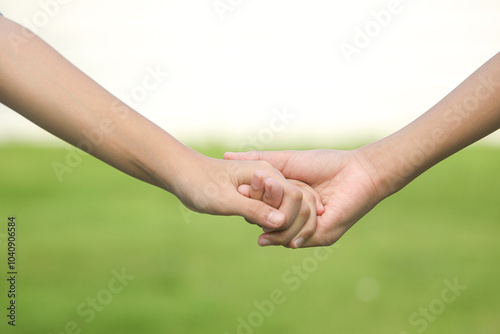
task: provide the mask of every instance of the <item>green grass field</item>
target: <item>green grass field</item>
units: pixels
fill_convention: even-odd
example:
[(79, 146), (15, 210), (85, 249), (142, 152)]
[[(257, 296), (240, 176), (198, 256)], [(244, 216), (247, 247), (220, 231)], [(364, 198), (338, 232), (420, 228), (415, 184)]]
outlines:
[[(259, 229), (238, 217), (214, 217), (186, 212), (175, 197), (161, 190), (135, 180), (88, 156), (60, 183), (50, 165), (54, 161), (64, 162), (66, 150), (9, 145), (0, 148), (0, 268), (1, 333), (270, 333), (381, 333), (388, 334), (440, 333), (500, 333), (500, 311), (500, 148), (477, 145), (465, 150), (432, 169), (399, 193), (384, 201), (347, 233), (335, 247), (292, 251), (284, 248), (258, 248)], [(15, 328), (7, 325), (7, 222), (12, 214), (17, 219), (17, 319)], [(224, 147), (201, 148), (206, 155), (221, 157)], [(457, 284), (461, 286), (452, 290), (447, 286)]]

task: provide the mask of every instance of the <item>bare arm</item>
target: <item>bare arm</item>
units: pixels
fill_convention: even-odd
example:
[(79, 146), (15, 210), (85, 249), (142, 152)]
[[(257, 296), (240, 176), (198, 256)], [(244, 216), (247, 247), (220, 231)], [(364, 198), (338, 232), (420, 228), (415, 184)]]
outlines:
[[(318, 218), (315, 232), (301, 247), (332, 245), (352, 226), (382, 200), (401, 189), (426, 170), (447, 157), (498, 129), (500, 125), (500, 54), (497, 54), (435, 106), (407, 126), (391, 135), (376, 142), (352, 151), (319, 150), (305, 151), (226, 153), (225, 159), (264, 160), (269, 162), (287, 178), (299, 180), (308, 184), (322, 197), (325, 212)], [(273, 233), (266, 233), (264, 237), (274, 241)]]
[[(42, 40), (14, 22), (0, 16), (0, 101), (36, 124), (62, 139), (80, 148), (129, 175), (174, 193), (187, 206), (194, 210), (211, 214), (240, 215), (263, 226), (274, 228), (287, 228), (296, 223), (303, 224), (308, 217), (298, 211), (302, 202), (302, 195), (299, 189), (287, 182), (279, 172), (264, 162), (238, 163), (208, 158), (188, 148), (159, 127), (120, 101), (73, 65)], [(239, 194), (237, 190), (239, 185), (250, 182), (255, 170), (264, 170), (284, 187), (283, 202), (278, 210), (260, 201), (253, 200)]]
[[(172, 185), (172, 177), (179, 168), (169, 156), (182, 156), (193, 158), (196, 154), (160, 128), (124, 104), (73, 65), (43, 41), (18, 25), (4, 18), (0, 18), (0, 101), (25, 117), (58, 137), (80, 148), (132, 176), (160, 187)], [(98, 134), (105, 137), (98, 146), (93, 137)], [(163, 169), (170, 170), (165, 179), (157, 172)], [(21, 39), (26, 43), (14, 43)], [(170, 151), (170, 155), (163, 154)]]
[(500, 128), (500, 53), (492, 58), (470, 76), (447, 96), (428, 111), (411, 123), (395, 133), (381, 140), (366, 146), (359, 150), (374, 167), (370, 170), (373, 176), (385, 196), (400, 189), (426, 170), (449, 156)]

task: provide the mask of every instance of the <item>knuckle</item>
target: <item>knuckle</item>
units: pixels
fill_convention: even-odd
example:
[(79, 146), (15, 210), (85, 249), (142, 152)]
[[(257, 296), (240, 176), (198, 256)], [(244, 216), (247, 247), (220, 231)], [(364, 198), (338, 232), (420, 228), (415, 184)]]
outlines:
[(295, 187), (290, 192), (290, 194), (289, 194), (292, 201), (300, 203), (303, 199), (303, 193), (299, 189)]
[(249, 220), (253, 220), (257, 218), (261, 212), (262, 211), (260, 206), (259, 204), (261, 203), (255, 203), (253, 204), (249, 204), (247, 208), (247, 217), (245, 217)]
[(303, 202), (301, 202), (301, 204), (294, 220), (291, 219), (287, 220), (283, 226), (283, 229), (286, 230), (290, 228), (294, 225), (300, 223), (301, 226), (305, 225), (309, 219), (310, 215), (311, 215), (311, 211), (310, 207)]
[(309, 239), (315, 232), (315, 228), (313, 227), (305, 227), (302, 232), (302, 238), (305, 240)]
[(247, 152), (248, 156), (252, 158), (253, 159), (258, 158), (259, 156), (259, 154), (257, 150), (252, 150)]
[(273, 240), (275, 244), (284, 245), (288, 245), (292, 239), (292, 236), (290, 236), (285, 233), (279, 233), (281, 234), (276, 234), (273, 238)]
[(262, 161), (256, 161), (256, 164), (257, 168), (268, 171), (270, 170), (274, 170), (273, 166), (270, 163), (266, 161), (260, 160)]
[(251, 199), (260, 200), (262, 200), (264, 192), (264, 190), (262, 189), (256, 190), (251, 187), (250, 186), (250, 191), (249, 195)]
[(307, 191), (306, 190), (303, 194), (303, 200), (307, 202), (308, 203), (315, 203), (316, 201), (316, 197), (311, 192)]
[(309, 206), (304, 202), (303, 201), (299, 211), (299, 216), (304, 219), (309, 217), (311, 214), (311, 210)]

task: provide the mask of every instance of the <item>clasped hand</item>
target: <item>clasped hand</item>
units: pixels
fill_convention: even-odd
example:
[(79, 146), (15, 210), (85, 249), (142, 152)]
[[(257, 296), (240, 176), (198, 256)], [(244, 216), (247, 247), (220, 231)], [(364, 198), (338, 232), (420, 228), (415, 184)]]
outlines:
[[(289, 182), (300, 190), (302, 194), (302, 198), (299, 211), (292, 224), (279, 228), (270, 228), (264, 225), (264, 232), (259, 238), (260, 246), (275, 245), (283, 245), (291, 248), (321, 246), (328, 246), (333, 244), (351, 227), (387, 195), (379, 190), (381, 181), (376, 178), (377, 174), (370, 163), (359, 150), (346, 151), (324, 150), (314, 150), (312, 151), (283, 151), (273, 152), (255, 151), (244, 153), (226, 153), (223, 159), (232, 160), (244, 160), (248, 161), (261, 160), (267, 161), (283, 175)], [(290, 188), (283, 187), (283, 183), (278, 181), (271, 175), (261, 171), (256, 171), (249, 184), (242, 184), (237, 188), (240, 193), (251, 199), (257, 199), (275, 208), (279, 208), (284, 201)], [(261, 225), (257, 221), (247, 218), (247, 221)]]

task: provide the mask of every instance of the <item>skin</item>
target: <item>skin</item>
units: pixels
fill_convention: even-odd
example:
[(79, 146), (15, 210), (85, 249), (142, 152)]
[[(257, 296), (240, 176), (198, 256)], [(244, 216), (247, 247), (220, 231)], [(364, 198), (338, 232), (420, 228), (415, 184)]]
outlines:
[[(317, 192), (308, 185), (302, 182), (295, 180), (287, 180), (302, 190), (303, 196), (303, 202), (301, 208), (301, 214), (305, 216), (309, 215), (309, 218), (305, 224), (301, 225), (298, 224), (286, 230), (275, 229), (264, 227), (263, 230), (273, 236), (272, 241), (264, 236), (259, 237), (259, 246), (280, 245), (290, 248), (300, 248), (305, 240), (309, 239), (315, 232), (317, 219), (324, 213), (325, 209)], [(259, 171), (254, 174), (250, 185), (243, 185), (239, 186), (238, 191), (245, 196), (263, 201), (271, 206), (275, 207), (279, 205), (283, 195), (283, 191), (279, 183), (264, 172)]]
[[(223, 158), (233, 160), (264, 160), (269, 162), (287, 178), (301, 181), (313, 188), (321, 196), (324, 206), (324, 213), (318, 217), (315, 231), (309, 239), (305, 240), (301, 247), (326, 246), (333, 244), (352, 226), (382, 200), (397, 192), (428, 169), (449, 156), (493, 132), (500, 128), (500, 54), (496, 54), (448, 95), (424, 114), (400, 130), (378, 141), (354, 150), (346, 151), (325, 150), (264, 152), (256, 151), (245, 153), (226, 153)], [(261, 235), (260, 240), (267, 239), (271, 245), (279, 244), (279, 239), (273, 231)]]
[[(0, 101), (29, 120), (69, 143), (83, 149), (95, 157), (136, 178), (166, 190), (174, 194), (190, 209), (200, 212), (219, 215), (239, 215), (261, 226), (277, 231), (291, 229), (295, 235), (310, 220), (316, 218), (310, 214), (310, 206), (304, 201), (301, 189), (289, 182), (269, 163), (260, 161), (227, 161), (206, 157), (185, 146), (159, 127), (122, 102), (74, 66), (61, 55), (30, 31), (0, 15)], [(268, 198), (256, 200), (241, 195), (237, 190), (240, 185), (251, 183), (253, 174), (258, 171), (273, 179), (274, 190), (279, 192), (279, 200)], [(95, 145), (84, 145), (89, 142)], [(96, 137), (102, 138), (97, 142)]]

